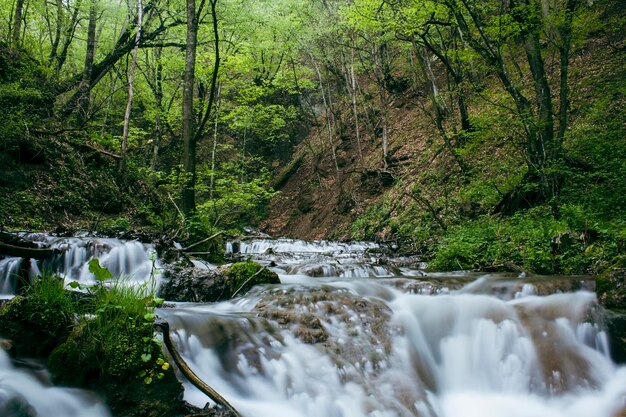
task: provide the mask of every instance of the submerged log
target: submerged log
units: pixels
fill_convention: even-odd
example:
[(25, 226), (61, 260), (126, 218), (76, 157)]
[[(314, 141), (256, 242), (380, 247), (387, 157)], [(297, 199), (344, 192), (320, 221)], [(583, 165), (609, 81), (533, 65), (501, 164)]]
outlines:
[(197, 388), (220, 406), (226, 409), (235, 417), (242, 417), (240, 413), (224, 398), (216, 391), (197, 376), (186, 363), (174, 345), (171, 339), (169, 323), (165, 320), (158, 317), (155, 321), (155, 327), (161, 330), (163, 336), (163, 340), (173, 360), (183, 375)]
[(34, 259), (46, 259), (60, 252), (60, 249), (39, 248), (32, 248), (17, 246), (12, 245), (0, 242), (0, 254), (13, 257), (29, 258)]

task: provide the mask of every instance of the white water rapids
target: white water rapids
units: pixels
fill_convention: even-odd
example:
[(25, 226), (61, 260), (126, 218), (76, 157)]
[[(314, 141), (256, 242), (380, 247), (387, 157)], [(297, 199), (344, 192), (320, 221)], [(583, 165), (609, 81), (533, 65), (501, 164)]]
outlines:
[[(376, 253), (377, 245), (363, 243), (343, 244), (266, 239), (228, 244), (227, 250), (259, 261), (278, 273), (283, 284), (256, 288), (234, 301), (209, 304), (178, 303), (172, 308), (160, 308), (158, 314), (169, 321), (176, 346), (193, 370), (246, 417), (618, 417), (626, 408), (626, 367), (615, 365), (610, 358), (602, 320), (603, 313), (587, 283), (573, 278), (563, 279), (568, 285), (555, 285), (553, 278), (522, 279), (511, 275), (427, 274), (416, 266), (382, 260)], [(34, 405), (40, 395), (56, 400), (57, 391), (40, 392), (25, 385), (10, 384), (25, 372), (12, 368), (0, 350), (0, 415), (5, 388)], [(43, 417), (106, 416), (93, 403), (82, 414), (50, 408), (38, 414)], [(186, 382), (184, 399), (200, 407), (210, 400)], [(74, 394), (79, 404), (82, 395)]]

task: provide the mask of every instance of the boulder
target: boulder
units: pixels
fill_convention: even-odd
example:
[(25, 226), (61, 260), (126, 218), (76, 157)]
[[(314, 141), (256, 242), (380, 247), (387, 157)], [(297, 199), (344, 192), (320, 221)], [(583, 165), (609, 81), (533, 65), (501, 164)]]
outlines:
[(615, 269), (597, 277), (596, 282), (596, 291), (598, 300), (605, 308), (610, 309), (626, 310), (626, 269), (622, 268), (618, 269)]
[(611, 355), (615, 362), (620, 363), (626, 363), (626, 269), (615, 269), (597, 277), (596, 282), (596, 293), (600, 304), (607, 310), (605, 319), (609, 337)]
[(626, 364), (626, 310), (616, 311), (608, 310), (605, 317), (605, 321), (608, 332), (611, 357), (617, 363)]
[(255, 285), (266, 284), (278, 284), (280, 281), (277, 274), (262, 266), (252, 261), (240, 262), (210, 270), (176, 265), (165, 268), (164, 275), (165, 281), (159, 289), (159, 296), (169, 301), (192, 302), (212, 302), (230, 299), (237, 295), (242, 295)]

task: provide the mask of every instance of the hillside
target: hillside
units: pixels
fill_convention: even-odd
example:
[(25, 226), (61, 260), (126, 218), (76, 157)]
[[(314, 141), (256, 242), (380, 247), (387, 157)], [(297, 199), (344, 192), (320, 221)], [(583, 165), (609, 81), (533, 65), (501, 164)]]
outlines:
[[(474, 129), (455, 150), (469, 168), (464, 174), (438, 132), (426, 78), (401, 92), (390, 93), (387, 117), (389, 143), (386, 164), (383, 160), (383, 142), (379, 126), (366, 120), (372, 115), (361, 113), (362, 161), (357, 148), (352, 108), (346, 96), (334, 109), (338, 142), (336, 149), (339, 171), (335, 173), (323, 113), (317, 120), (316, 128), (298, 148), (291, 164), (281, 174), (288, 177), (271, 203), (268, 217), (261, 228), (271, 234), (310, 239), (366, 239), (400, 242), (403, 249), (437, 259), (436, 266), (447, 268), (503, 268), (512, 261), (528, 269), (544, 273), (553, 272), (584, 273), (623, 263), (626, 244), (626, 163), (625, 97), (626, 86), (624, 26), (607, 24), (594, 29), (572, 56), (570, 67), (570, 124), (564, 144), (564, 157), (559, 163), (560, 194), (555, 198), (533, 201), (526, 195), (514, 210), (505, 213), (502, 206), (522, 182), (527, 170), (524, 152), (511, 124), (510, 110), (498, 103), (503, 93), (496, 76), (488, 77), (480, 91), (472, 91), (467, 99)], [(600, 18), (607, 22), (623, 22), (623, 12), (616, 3), (607, 5)], [(548, 56), (546, 66), (552, 73), (552, 91), (558, 91), (558, 61)], [(439, 85), (446, 85), (446, 74), (443, 62), (433, 59), (433, 70)], [(411, 68), (397, 59), (393, 75), (396, 79), (407, 79)], [(359, 83), (364, 91), (375, 90), (376, 79), (361, 77)], [(376, 106), (375, 100), (364, 99), (362, 107)]]

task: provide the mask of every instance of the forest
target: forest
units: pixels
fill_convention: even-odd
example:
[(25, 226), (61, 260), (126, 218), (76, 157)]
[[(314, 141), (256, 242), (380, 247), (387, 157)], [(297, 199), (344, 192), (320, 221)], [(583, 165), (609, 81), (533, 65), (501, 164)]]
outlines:
[(221, 0), (55, 1), (5, 0), (0, 33), (0, 171), (0, 228), (5, 230), (96, 231), (112, 234), (147, 229), (191, 243), (220, 232), (236, 237), (248, 225), (273, 235), (301, 238), (393, 242), (402, 252), (421, 255), (433, 269), (525, 270), (543, 274), (599, 272), (625, 263), (626, 237), (625, 14), (620, 1), (542, 0), (484, 1), (460, 0)]
[(626, 417), (626, 6), (619, 0), (0, 0), (0, 417)]

